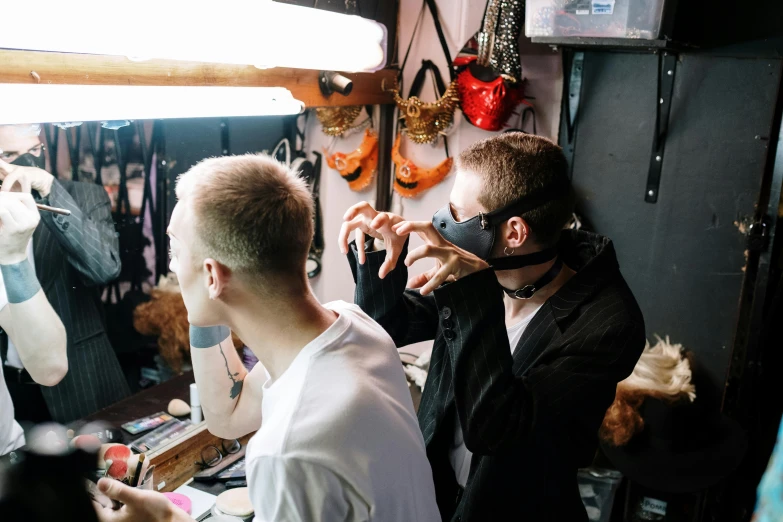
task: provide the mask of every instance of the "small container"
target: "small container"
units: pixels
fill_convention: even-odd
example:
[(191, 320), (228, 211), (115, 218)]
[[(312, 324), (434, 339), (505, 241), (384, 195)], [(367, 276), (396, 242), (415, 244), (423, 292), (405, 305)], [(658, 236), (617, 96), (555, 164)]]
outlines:
[(525, 32), (528, 37), (598, 37), (640, 39), (652, 40), (660, 37), (665, 0), (566, 0), (527, 0), (525, 8)]
[(255, 514), (251, 514), (246, 517), (242, 517), (231, 515), (226, 514), (221, 511), (214, 505), (211, 510), (212, 518), (206, 519), (211, 521), (217, 518), (222, 522), (252, 522)]
[(147, 472), (144, 477), (142, 481), (136, 487), (137, 489), (148, 490), (153, 490), (154, 477), (152, 473)]
[(183, 494), (174, 492), (166, 492), (162, 494), (167, 497), (172, 503), (184, 511), (189, 515), (193, 514), (192, 513), (192, 503), (189, 497)]
[(190, 392), (191, 421), (193, 425), (201, 423), (203, 419), (201, 406), (199, 394), (196, 383), (191, 383), (189, 388)]
[(613, 506), (616, 491), (622, 479), (622, 474), (617, 471), (593, 467), (579, 470), (578, 475), (578, 484), (582, 501), (585, 506), (590, 522), (609, 522)]

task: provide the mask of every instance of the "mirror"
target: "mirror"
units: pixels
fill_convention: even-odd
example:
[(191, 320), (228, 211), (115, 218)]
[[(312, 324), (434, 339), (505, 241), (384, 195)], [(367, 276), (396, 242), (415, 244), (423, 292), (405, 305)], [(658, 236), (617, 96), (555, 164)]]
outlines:
[[(65, 424), (90, 415), (149, 386), (163, 382), (190, 369), (187, 314), (174, 276), (169, 271), (166, 229), (176, 198), (174, 189), (177, 176), (201, 160), (213, 156), (271, 151), (285, 137), (294, 153), (302, 145), (295, 116), (267, 117), (181, 119), (0, 127), (0, 158), (12, 167), (41, 165), (32, 187), (37, 202), (74, 211), (67, 219), (43, 210), (29, 247), (37, 277), (52, 307), (62, 319), (68, 337), (68, 374), (52, 388), (29, 384), (30, 377), (4, 332), (0, 337), (3, 370), (17, 418), (23, 425), (51, 420)], [(233, 342), (247, 364), (254, 364), (254, 357), (236, 337)]]

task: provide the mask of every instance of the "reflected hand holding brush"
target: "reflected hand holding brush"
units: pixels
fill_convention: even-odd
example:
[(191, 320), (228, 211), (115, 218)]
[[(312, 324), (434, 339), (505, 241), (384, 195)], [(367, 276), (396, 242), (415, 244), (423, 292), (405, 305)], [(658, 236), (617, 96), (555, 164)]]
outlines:
[[(33, 167), (22, 166), (10, 164), (0, 160), (0, 191), (30, 193), (33, 189), (38, 191), (43, 197), (47, 196), (51, 187), (53, 176), (44, 170)], [(67, 216), (71, 215), (71, 210), (36, 203), (36, 207), (42, 211), (46, 211), (61, 215)]]

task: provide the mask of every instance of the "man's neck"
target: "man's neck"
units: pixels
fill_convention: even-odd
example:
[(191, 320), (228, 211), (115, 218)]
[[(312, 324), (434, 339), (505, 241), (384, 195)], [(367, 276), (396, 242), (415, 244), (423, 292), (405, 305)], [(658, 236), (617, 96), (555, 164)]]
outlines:
[(287, 369), (303, 348), (320, 335), (336, 321), (337, 314), (323, 307), (308, 289), (301, 295), (289, 298), (262, 298), (255, 295), (246, 302), (234, 307), (229, 318), (229, 326), (253, 352), (269, 373), (273, 380), (277, 380)]
[[(529, 299), (514, 299), (505, 294), (504, 298), (506, 325), (512, 325), (526, 318), (541, 306), (565, 284), (575, 272), (564, 264), (554, 280), (539, 290)], [(513, 270), (496, 271), (496, 275), (500, 284), (507, 289), (514, 290), (533, 284), (546, 274), (557, 261), (554, 259), (543, 264), (525, 267)]]

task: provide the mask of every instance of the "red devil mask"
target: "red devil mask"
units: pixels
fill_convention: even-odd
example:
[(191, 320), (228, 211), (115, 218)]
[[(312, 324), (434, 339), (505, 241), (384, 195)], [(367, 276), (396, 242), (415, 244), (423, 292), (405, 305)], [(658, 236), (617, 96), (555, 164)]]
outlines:
[[(524, 100), (524, 93), (522, 81), (511, 83), (501, 76), (495, 76), (492, 80), (481, 79), (487, 77), (485, 68), (479, 66), (471, 67), (475, 62), (476, 58), (474, 57), (468, 60), (468, 66), (460, 72), (457, 78), (457, 85), (462, 111), (471, 124), (488, 131), (498, 131), (503, 127), (516, 108)], [(474, 75), (475, 70), (478, 76)]]
[(517, 49), (524, 9), (499, 0), (488, 0), (481, 31), (469, 41), (455, 61), (455, 65), (460, 71), (457, 77), (457, 85), (462, 111), (471, 124), (488, 131), (498, 131), (503, 127), (516, 108), (524, 99), (524, 93), (521, 66)]

